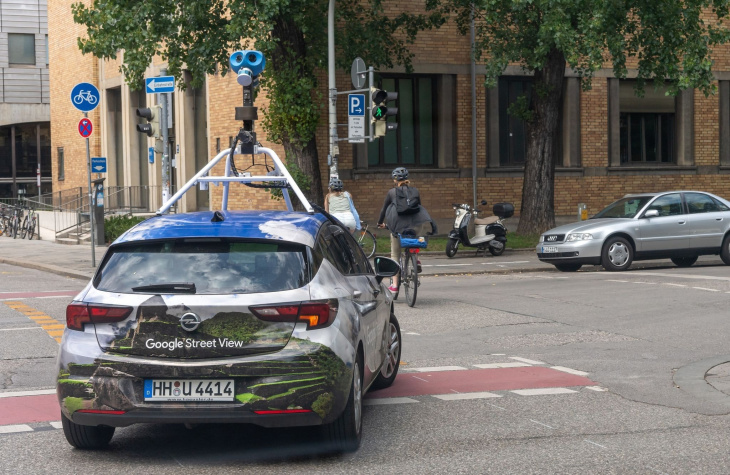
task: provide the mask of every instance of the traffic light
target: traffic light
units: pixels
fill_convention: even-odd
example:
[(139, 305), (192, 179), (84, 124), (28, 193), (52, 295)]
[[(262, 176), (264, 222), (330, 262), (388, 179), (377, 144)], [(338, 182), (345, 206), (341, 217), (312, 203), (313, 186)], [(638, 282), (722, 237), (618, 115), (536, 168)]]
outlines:
[(145, 124), (138, 124), (136, 129), (140, 132), (145, 134), (149, 137), (153, 136), (157, 139), (161, 138), (160, 118), (161, 110), (160, 104), (149, 108), (136, 108), (136, 116), (146, 119), (149, 122)]
[(398, 92), (390, 92), (372, 87), (371, 92), (372, 101), (371, 108), (371, 112), (372, 122), (374, 126), (374, 137), (380, 137), (385, 136), (386, 132), (397, 130), (397, 122), (388, 122), (386, 118), (398, 115), (398, 107), (390, 107), (385, 104), (389, 101), (397, 101), (398, 97)]

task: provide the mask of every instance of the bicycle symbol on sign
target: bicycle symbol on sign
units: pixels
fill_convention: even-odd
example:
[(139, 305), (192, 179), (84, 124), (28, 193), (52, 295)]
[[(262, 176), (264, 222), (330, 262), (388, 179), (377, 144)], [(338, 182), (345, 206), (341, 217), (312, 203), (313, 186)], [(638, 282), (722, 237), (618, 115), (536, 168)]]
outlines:
[(75, 104), (81, 104), (84, 100), (93, 105), (96, 103), (97, 99), (92, 93), (91, 91), (86, 91), (82, 90), (75, 96), (74, 96), (73, 100)]

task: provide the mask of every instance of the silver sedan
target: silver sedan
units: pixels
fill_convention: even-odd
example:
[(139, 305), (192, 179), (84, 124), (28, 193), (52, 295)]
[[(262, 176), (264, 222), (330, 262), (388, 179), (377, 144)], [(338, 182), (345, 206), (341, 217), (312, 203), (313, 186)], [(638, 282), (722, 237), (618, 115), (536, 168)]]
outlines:
[(626, 195), (588, 220), (557, 227), (542, 234), (536, 249), (539, 260), (552, 264), (560, 271), (576, 271), (584, 265), (602, 265), (607, 271), (620, 271), (628, 269), (634, 260), (669, 258), (679, 267), (692, 266), (700, 255), (719, 254), (725, 264), (730, 265), (730, 202), (710, 193), (695, 191), (672, 191), (668, 192)]

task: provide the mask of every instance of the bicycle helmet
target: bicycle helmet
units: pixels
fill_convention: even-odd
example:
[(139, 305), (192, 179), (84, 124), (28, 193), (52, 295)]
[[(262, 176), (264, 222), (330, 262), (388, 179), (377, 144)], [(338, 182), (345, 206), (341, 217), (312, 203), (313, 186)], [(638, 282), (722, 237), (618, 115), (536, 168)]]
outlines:
[(409, 175), (408, 170), (404, 167), (398, 167), (392, 171), (392, 175), (393, 179), (400, 181), (402, 181), (407, 180)]
[(342, 191), (344, 186), (342, 180), (341, 180), (337, 178), (332, 178), (334, 179), (331, 179), (329, 184), (329, 188), (334, 191)]

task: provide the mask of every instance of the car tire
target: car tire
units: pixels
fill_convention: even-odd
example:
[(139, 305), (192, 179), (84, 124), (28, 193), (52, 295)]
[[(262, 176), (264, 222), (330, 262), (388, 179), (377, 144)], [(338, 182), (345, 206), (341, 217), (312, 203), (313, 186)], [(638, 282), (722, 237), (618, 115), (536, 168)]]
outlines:
[(401, 333), (399, 323), (395, 315), (391, 312), (389, 325), (388, 346), (386, 354), (386, 359), (381, 370), (371, 386), (372, 389), (383, 389), (391, 386), (396, 378), (399, 369), (402, 346)]
[(556, 269), (562, 272), (574, 272), (579, 270), (582, 266), (581, 264), (555, 264)]
[(723, 239), (722, 247), (720, 252), (720, 256), (722, 260), (726, 265), (730, 265), (730, 233)]
[(696, 256), (692, 257), (685, 257), (671, 258), (671, 260), (676, 266), (681, 267), (689, 267), (693, 265), (698, 259), (698, 258), (699, 257)]
[(363, 395), (362, 384), (362, 374), (360, 368), (362, 368), (362, 357), (359, 352), (353, 370), (353, 379), (350, 389), (347, 403), (342, 413), (336, 420), (329, 424), (323, 426), (325, 438), (333, 450), (337, 452), (354, 452), (359, 448), (362, 436), (362, 399)]
[(86, 426), (74, 423), (63, 414), (61, 414), (62, 424), (64, 434), (69, 444), (78, 449), (87, 450), (100, 449), (106, 447), (112, 438), (115, 431), (115, 427), (101, 426)]
[(630, 267), (633, 260), (634, 251), (630, 243), (623, 237), (617, 236), (608, 239), (605, 243), (602, 250), (601, 257), (602, 266), (608, 271), (622, 271), (626, 270)]
[(445, 252), (447, 257), (452, 258), (455, 256), (458, 250), (459, 241), (456, 239), (449, 239), (446, 245)]

